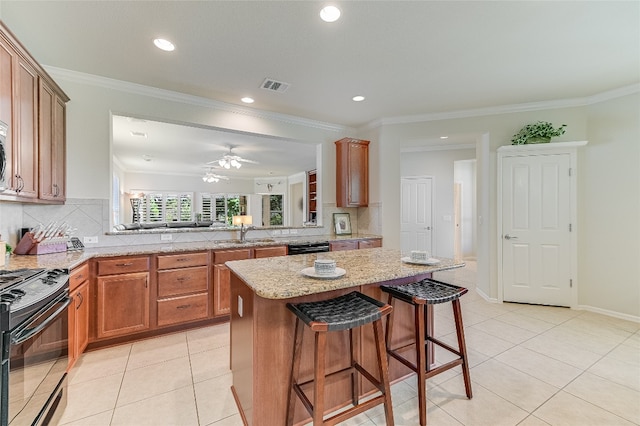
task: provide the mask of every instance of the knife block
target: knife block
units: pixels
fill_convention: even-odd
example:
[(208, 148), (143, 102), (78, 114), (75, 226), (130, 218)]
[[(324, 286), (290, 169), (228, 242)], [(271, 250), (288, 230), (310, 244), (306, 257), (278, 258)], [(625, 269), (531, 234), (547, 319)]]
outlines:
[(48, 239), (38, 242), (33, 237), (33, 233), (26, 232), (14, 250), (14, 253), (20, 255), (33, 255), (55, 253), (67, 251), (67, 237), (57, 237)]

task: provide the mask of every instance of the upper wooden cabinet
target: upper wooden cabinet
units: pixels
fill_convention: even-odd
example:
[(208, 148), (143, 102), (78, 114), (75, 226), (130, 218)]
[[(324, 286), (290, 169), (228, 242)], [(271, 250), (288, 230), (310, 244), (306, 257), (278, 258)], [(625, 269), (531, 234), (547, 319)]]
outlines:
[(307, 221), (316, 223), (317, 219), (317, 171), (315, 170), (307, 171)]
[(361, 207), (368, 206), (368, 149), (369, 141), (349, 138), (344, 138), (335, 142), (336, 146), (336, 201), (337, 207)]
[(62, 202), (66, 200), (65, 163), (66, 106), (64, 100), (41, 78), (39, 89), (39, 185), (39, 198), (43, 200), (49, 200)]
[(56, 203), (64, 203), (66, 190), (65, 171), (65, 108), (69, 98), (34, 59), (6, 27), (0, 23), (0, 119), (7, 127), (5, 146), (6, 163), (4, 176), (0, 176), (0, 200), (5, 200)]

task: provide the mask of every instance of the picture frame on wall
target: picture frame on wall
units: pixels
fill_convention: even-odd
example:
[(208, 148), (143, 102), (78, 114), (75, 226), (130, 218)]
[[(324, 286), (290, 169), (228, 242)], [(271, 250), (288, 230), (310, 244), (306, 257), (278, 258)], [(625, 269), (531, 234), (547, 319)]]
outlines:
[(350, 213), (334, 213), (333, 215), (334, 227), (336, 235), (351, 235), (352, 233), (350, 219)]

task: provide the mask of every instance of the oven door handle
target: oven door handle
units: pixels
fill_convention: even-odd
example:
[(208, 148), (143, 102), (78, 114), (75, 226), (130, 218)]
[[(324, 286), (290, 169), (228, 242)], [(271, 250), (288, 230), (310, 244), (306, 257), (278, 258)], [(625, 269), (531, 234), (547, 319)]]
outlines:
[(24, 328), (14, 336), (13, 335), (12, 342), (14, 344), (20, 344), (36, 335), (41, 331), (46, 328), (49, 324), (56, 320), (59, 315), (65, 311), (72, 301), (71, 297), (67, 297), (64, 299), (63, 305), (59, 308), (42, 323), (37, 326), (33, 328), (28, 328), (28, 326)]

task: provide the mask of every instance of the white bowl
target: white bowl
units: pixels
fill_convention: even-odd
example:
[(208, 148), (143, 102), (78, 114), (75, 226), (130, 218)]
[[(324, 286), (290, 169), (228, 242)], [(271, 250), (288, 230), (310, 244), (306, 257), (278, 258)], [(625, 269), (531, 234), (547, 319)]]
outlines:
[(318, 259), (314, 261), (314, 268), (316, 273), (320, 275), (329, 275), (335, 273), (336, 267), (336, 261), (329, 259)]
[(413, 250), (415, 251), (411, 251), (411, 260), (414, 261), (425, 261), (429, 259), (431, 254), (427, 251), (423, 251)]

